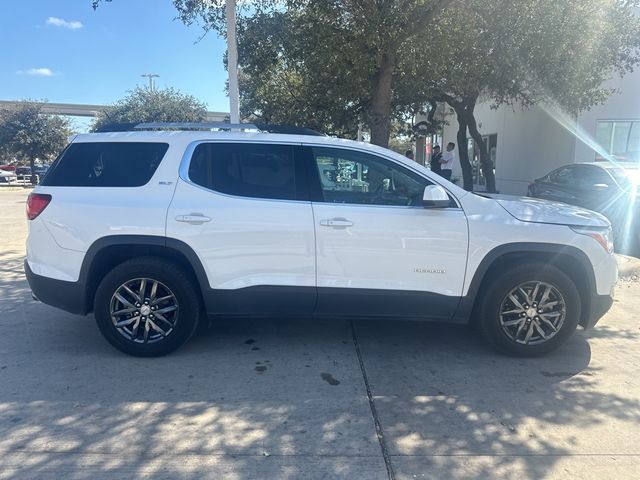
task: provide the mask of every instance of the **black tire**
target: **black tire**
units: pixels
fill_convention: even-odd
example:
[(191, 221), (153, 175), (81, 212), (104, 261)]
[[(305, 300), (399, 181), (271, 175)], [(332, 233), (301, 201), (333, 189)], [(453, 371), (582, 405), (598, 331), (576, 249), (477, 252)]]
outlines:
[[(541, 356), (555, 349), (567, 340), (573, 333), (578, 325), (581, 313), (581, 297), (573, 281), (562, 271), (555, 266), (539, 262), (532, 262), (510, 267), (503, 273), (494, 272), (489, 284), (481, 292), (482, 297), (479, 304), (477, 324), (483, 336), (493, 347), (502, 352), (513, 356), (524, 357)], [(526, 282), (542, 282), (555, 288), (563, 298), (565, 307), (564, 321), (555, 333), (548, 329), (549, 340), (539, 339), (542, 343), (534, 344), (519, 343), (507, 334), (501, 324), (500, 315), (501, 309), (510, 292)], [(525, 340), (516, 335), (520, 342)]]
[[(98, 286), (94, 300), (94, 313), (99, 329), (109, 343), (122, 352), (138, 357), (152, 357), (165, 355), (175, 350), (185, 343), (195, 333), (201, 314), (201, 303), (193, 282), (183, 269), (172, 263), (156, 257), (139, 257), (125, 262), (117, 266), (107, 274)], [(123, 284), (143, 278), (159, 282), (160, 287), (172, 294), (177, 302), (177, 307), (171, 314), (174, 325), (165, 336), (160, 336), (156, 331), (150, 331), (158, 337), (151, 343), (139, 343), (142, 339), (135, 341), (127, 337), (115, 325), (111, 315), (111, 308), (114, 295)], [(138, 336), (145, 333), (136, 331)], [(160, 325), (157, 317), (154, 321)]]

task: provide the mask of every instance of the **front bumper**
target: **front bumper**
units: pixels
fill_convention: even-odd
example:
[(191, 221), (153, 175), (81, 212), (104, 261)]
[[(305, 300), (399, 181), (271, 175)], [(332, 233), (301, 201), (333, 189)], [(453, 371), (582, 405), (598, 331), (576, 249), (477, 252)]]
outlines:
[(35, 274), (30, 268), (27, 259), (24, 262), (25, 273), (34, 298), (44, 303), (74, 314), (83, 315), (87, 314), (89, 310), (87, 306), (86, 295), (86, 290), (81, 282), (69, 282), (55, 279)]
[(580, 323), (585, 329), (593, 328), (598, 322), (610, 309), (613, 303), (613, 295), (592, 295), (589, 307), (583, 314)]

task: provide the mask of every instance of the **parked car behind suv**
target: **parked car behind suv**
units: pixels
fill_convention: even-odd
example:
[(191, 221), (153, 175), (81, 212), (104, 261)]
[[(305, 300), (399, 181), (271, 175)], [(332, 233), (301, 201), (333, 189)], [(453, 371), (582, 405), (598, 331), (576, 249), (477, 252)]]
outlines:
[(640, 189), (640, 170), (636, 164), (612, 163), (577, 163), (563, 166), (536, 180), (529, 185), (528, 195), (533, 197), (563, 202), (599, 212), (606, 216), (612, 223), (616, 245), (616, 250), (625, 253), (640, 255)]
[(102, 334), (115, 347), (134, 356), (163, 355), (183, 345), (206, 315), (327, 317), (417, 319), (475, 324), (492, 346), (514, 355), (542, 355), (564, 342), (579, 325), (591, 328), (610, 307), (618, 270), (612, 253), (610, 224), (602, 215), (581, 209), (534, 199), (490, 199), (468, 193), (399, 154), (367, 144), (321, 136), (263, 133), (207, 131), (143, 131), (160, 125), (141, 125), (139, 131), (78, 135), (28, 199), (29, 232), (25, 270), (35, 298), (78, 315), (93, 312)]
[(0, 170), (0, 185), (4, 185), (15, 184), (17, 183), (17, 178), (16, 174), (12, 171)]

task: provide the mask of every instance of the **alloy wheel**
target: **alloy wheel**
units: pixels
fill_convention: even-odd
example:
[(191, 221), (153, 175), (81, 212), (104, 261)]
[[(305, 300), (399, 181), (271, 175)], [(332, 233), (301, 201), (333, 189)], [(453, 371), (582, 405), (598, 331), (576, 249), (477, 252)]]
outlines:
[(538, 281), (530, 281), (519, 285), (510, 291), (502, 301), (499, 312), (501, 328), (507, 337), (519, 344), (532, 345), (545, 343), (558, 334), (561, 329), (566, 317), (566, 301), (558, 289), (549, 283)]
[(137, 278), (129, 280), (118, 287), (112, 297), (110, 303), (110, 314), (112, 322), (118, 332), (127, 339), (136, 343), (151, 344), (164, 339), (174, 331), (178, 320), (179, 307), (177, 299), (173, 292), (164, 284), (156, 280), (148, 278)]

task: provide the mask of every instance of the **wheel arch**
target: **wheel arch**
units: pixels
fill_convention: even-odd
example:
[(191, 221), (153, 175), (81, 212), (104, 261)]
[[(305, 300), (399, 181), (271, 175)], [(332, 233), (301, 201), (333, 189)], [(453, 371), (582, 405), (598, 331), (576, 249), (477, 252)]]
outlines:
[(456, 314), (456, 318), (470, 323), (474, 322), (477, 309), (483, 290), (489, 283), (494, 274), (500, 269), (525, 261), (537, 261), (554, 265), (568, 275), (575, 285), (580, 295), (583, 309), (579, 323), (583, 325), (587, 322), (591, 305), (591, 300), (596, 291), (595, 273), (587, 255), (576, 247), (559, 244), (529, 243), (512, 243), (499, 246), (490, 251), (483, 259), (474, 273), (469, 285), (468, 293), (463, 297)]
[(175, 239), (157, 236), (133, 235), (114, 235), (98, 239), (89, 247), (82, 264), (80, 272), (79, 281), (84, 286), (85, 294), (85, 307), (88, 314), (93, 308), (93, 299), (100, 281), (109, 270), (127, 260), (143, 256), (154, 256), (172, 261), (184, 269), (198, 288), (198, 294), (202, 301), (202, 293), (208, 286), (208, 279), (202, 263), (191, 247), (185, 243)]

